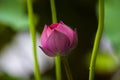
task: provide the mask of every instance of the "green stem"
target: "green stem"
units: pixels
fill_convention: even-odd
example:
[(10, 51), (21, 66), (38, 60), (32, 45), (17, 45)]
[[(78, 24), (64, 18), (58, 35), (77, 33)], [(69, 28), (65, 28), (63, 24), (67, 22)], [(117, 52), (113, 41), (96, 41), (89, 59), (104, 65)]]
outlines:
[(63, 62), (67, 76), (68, 80), (73, 80), (72, 76), (69, 65), (68, 60), (64, 57), (62, 57), (63, 61)]
[(61, 80), (61, 61), (60, 56), (56, 56), (55, 59), (56, 72), (56, 80)]
[(38, 61), (37, 57), (36, 46), (36, 35), (35, 30), (34, 17), (32, 16), (34, 16), (32, 8), (32, 1), (31, 0), (27, 0), (28, 13), (29, 19), (30, 32), (32, 40), (33, 51), (34, 55), (34, 70), (35, 78), (36, 80), (40, 80), (40, 73)]
[(97, 54), (98, 49), (101, 37), (103, 29), (104, 23), (104, 0), (99, 0), (98, 4), (99, 2), (99, 17), (98, 28), (95, 39), (94, 44), (94, 45), (91, 58), (90, 66), (89, 70), (90, 68), (89, 75), (89, 80), (94, 80), (95, 66)]
[[(56, 56), (55, 58), (55, 62), (56, 72), (56, 80), (61, 80), (61, 61), (60, 56)], [(51, 7), (52, 17), (52, 22), (55, 23), (57, 22), (57, 18), (55, 6), (55, 1), (54, 0), (50, 0)]]

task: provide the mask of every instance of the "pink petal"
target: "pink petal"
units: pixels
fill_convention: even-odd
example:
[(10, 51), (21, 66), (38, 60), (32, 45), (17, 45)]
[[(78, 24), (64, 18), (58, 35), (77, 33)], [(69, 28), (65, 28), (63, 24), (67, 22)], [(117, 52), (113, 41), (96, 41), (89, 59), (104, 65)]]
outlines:
[(47, 48), (53, 52), (56, 52), (56, 54), (61, 53), (62, 53), (66, 52), (69, 48), (70, 42), (68, 37), (62, 33), (56, 30), (54, 30), (49, 37), (46, 42), (47, 46)]
[(74, 48), (75, 48), (78, 42), (78, 38), (76, 29), (73, 31), (75, 31), (73, 35), (73, 41), (71, 45), (72, 50)]
[(72, 44), (73, 38), (74, 31), (69, 27), (62, 22), (60, 22), (56, 29), (54, 29), (64, 34), (69, 38), (70, 42), (71, 45), (71, 42)]
[(58, 25), (58, 23), (54, 23), (49, 26), (52, 30), (53, 29), (56, 28)]
[(46, 48), (39, 46), (46, 55), (53, 57), (56, 55), (55, 53), (51, 51)]
[(44, 29), (41, 35), (40, 41), (41, 45), (45, 46), (46, 45), (47, 35), (47, 25), (45, 25)]

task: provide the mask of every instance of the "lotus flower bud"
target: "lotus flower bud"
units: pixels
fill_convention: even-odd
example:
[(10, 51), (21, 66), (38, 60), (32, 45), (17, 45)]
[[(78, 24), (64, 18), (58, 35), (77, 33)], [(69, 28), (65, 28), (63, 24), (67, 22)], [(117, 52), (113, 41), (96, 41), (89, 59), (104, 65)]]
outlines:
[(46, 55), (54, 57), (54, 56), (58, 55), (62, 55), (62, 56), (66, 55), (74, 48), (75, 48), (76, 45), (78, 40), (77, 39), (77, 35), (76, 30), (72, 30), (69, 26), (66, 25), (62, 22), (58, 22), (60, 23), (54, 23), (49, 26), (45, 25), (44, 29), (41, 35), (40, 44), (40, 46), (39, 46), (43, 51)]

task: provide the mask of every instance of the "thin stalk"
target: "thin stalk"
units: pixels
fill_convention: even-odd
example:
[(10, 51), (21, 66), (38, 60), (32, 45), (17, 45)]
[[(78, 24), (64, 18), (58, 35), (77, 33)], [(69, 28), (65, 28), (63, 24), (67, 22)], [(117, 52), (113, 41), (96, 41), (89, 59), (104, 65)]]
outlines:
[(62, 61), (64, 65), (67, 76), (68, 80), (73, 80), (72, 76), (69, 65), (67, 58), (63, 57), (62, 58), (63, 61)]
[[(55, 62), (56, 74), (56, 80), (61, 80), (61, 61), (60, 56), (56, 56), (55, 58)], [(55, 1), (54, 0), (50, 0), (51, 8), (52, 18), (52, 22), (55, 23), (57, 22), (57, 18), (55, 5)]]
[(56, 56), (55, 58), (55, 62), (56, 72), (56, 80), (61, 80), (61, 60), (60, 56)]
[(29, 16), (29, 26), (31, 27), (29, 27), (32, 40), (32, 45), (34, 56), (34, 70), (35, 80), (40, 80), (40, 73), (38, 61), (37, 57), (36, 46), (36, 35), (35, 30), (34, 17), (33, 18), (34, 14), (33, 16), (32, 2), (31, 0), (27, 0), (28, 16)]
[(99, 18), (98, 27), (95, 39), (94, 44), (94, 45), (91, 58), (90, 64), (90, 68), (88, 69), (90, 69), (89, 74), (89, 80), (94, 80), (95, 69), (95, 65), (96, 61), (97, 53), (99, 46), (100, 41), (103, 29), (104, 23), (104, 0), (99, 0), (98, 4), (99, 2)]

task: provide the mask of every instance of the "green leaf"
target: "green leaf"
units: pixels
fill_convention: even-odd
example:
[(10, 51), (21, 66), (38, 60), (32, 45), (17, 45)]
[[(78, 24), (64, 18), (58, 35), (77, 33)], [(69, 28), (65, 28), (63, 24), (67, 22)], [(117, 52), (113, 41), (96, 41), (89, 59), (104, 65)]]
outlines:
[(116, 53), (120, 53), (120, 36), (119, 38), (120, 34), (120, 8), (119, 10), (120, 6), (120, 3), (119, 5), (120, 1), (120, 0), (105, 0), (105, 22), (104, 27), (105, 25), (104, 30), (105, 34), (110, 40), (114, 46), (116, 51), (118, 52)]
[(1, 1), (0, 2), (0, 22), (6, 25), (6, 24), (10, 26), (12, 28), (16, 30), (22, 30), (28, 28), (28, 18), (26, 14), (25, 13), (25, 9), (24, 2), (26, 1), (22, 0), (3, 0)]

